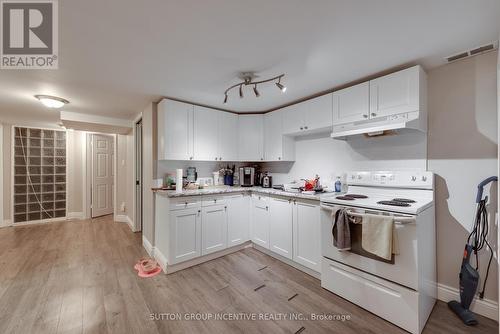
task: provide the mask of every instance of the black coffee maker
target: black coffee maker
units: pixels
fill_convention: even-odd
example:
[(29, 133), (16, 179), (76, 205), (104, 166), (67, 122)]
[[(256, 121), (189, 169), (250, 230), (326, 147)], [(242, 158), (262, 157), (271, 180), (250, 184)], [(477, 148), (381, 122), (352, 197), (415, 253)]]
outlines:
[(259, 168), (259, 166), (255, 166), (255, 172), (254, 177), (255, 177), (254, 181), (254, 185), (257, 186), (262, 186), (262, 179), (263, 175)]

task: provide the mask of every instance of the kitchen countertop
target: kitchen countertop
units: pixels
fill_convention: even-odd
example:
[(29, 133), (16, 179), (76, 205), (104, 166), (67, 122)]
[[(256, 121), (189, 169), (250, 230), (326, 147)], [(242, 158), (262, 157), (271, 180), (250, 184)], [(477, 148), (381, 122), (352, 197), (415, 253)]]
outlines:
[(259, 193), (273, 195), (284, 196), (304, 199), (315, 200), (319, 201), (322, 197), (327, 196), (331, 196), (335, 193), (328, 192), (317, 194), (312, 195), (292, 192), (287, 192), (271, 188), (254, 187), (224, 186), (216, 186), (202, 189), (190, 190), (185, 190), (184, 189), (182, 193), (178, 193), (174, 190), (162, 190), (152, 189), (157, 193), (165, 195), (171, 198), (206, 195), (231, 193), (246, 192)]

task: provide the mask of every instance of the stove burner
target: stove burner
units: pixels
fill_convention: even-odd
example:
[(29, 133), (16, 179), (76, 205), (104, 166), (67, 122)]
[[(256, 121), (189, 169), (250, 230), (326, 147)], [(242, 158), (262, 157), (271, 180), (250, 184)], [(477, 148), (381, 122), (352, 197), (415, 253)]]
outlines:
[(355, 194), (347, 194), (344, 196), (353, 198), (358, 199), (365, 199), (369, 197), (365, 195)]
[(404, 202), (396, 201), (387, 201), (383, 200), (385, 201), (378, 201), (377, 204), (379, 204), (393, 206), (407, 207), (411, 205), (409, 204)]
[(355, 198), (354, 197), (344, 196), (337, 196), (336, 199), (345, 200), (355, 200)]
[(411, 199), (401, 198), (395, 198), (391, 201), (394, 201), (404, 203), (415, 203), (416, 201)]

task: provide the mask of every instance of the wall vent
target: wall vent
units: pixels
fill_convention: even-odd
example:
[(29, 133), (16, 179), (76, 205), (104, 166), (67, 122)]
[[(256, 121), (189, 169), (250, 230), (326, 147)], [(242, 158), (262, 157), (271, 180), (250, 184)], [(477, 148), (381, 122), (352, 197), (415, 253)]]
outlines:
[(456, 54), (445, 58), (446, 62), (452, 62), (470, 57), (484, 53), (495, 50), (498, 46), (498, 42), (496, 41), (486, 45), (480, 46), (476, 48)]

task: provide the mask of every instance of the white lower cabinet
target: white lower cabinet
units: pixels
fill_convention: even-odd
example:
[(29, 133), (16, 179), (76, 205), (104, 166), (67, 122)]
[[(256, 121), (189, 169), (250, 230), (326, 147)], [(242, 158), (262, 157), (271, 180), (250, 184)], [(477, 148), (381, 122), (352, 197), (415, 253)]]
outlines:
[(293, 209), (292, 201), (289, 199), (277, 197), (271, 197), (269, 203), (269, 232), (270, 250), (287, 258), (292, 259), (293, 251), (292, 253), (293, 235), (292, 231)]
[(251, 238), (254, 243), (267, 249), (271, 248), (270, 247), (269, 236), (269, 196), (252, 195), (252, 238)]
[(250, 203), (250, 195), (238, 194), (227, 196), (227, 246), (230, 247), (241, 244), (249, 240), (249, 225)]
[(170, 225), (171, 233), (170, 240), (169, 263), (174, 264), (195, 258), (201, 256), (201, 208), (189, 208), (191, 209), (174, 210), (170, 212)]
[(202, 207), (202, 255), (206, 255), (227, 248), (227, 214), (226, 205), (212, 205), (214, 206)]
[(321, 242), (320, 207), (317, 202), (302, 200), (294, 200), (293, 223), (293, 234), (294, 238), (293, 243), (293, 260), (302, 265), (318, 272), (321, 272)]

